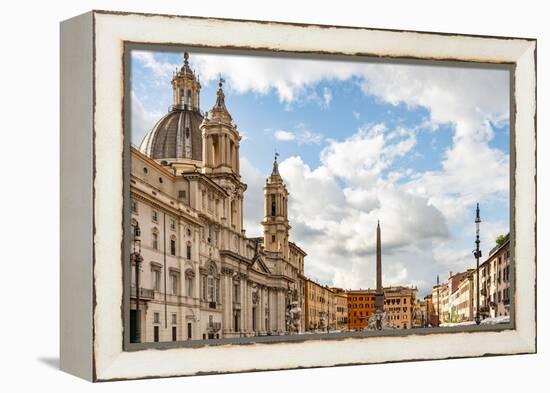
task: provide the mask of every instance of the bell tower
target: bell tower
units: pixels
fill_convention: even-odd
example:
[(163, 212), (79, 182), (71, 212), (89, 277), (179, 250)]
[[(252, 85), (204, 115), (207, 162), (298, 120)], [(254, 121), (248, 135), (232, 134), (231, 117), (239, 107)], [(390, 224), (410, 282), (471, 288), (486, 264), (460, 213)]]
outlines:
[(243, 200), (247, 185), (241, 182), (239, 153), (241, 137), (225, 103), (225, 95), (223, 89), (224, 80), (220, 78), (215, 105), (206, 114), (200, 126), (202, 137), (202, 155), (203, 159), (201, 171), (228, 192), (229, 196), (223, 203), (222, 208), (223, 212), (222, 218), (228, 227), (239, 234), (243, 234)]
[(288, 191), (279, 172), (277, 159), (278, 153), (276, 153), (274, 159), (272, 173), (266, 180), (264, 187), (264, 218), (262, 222), (264, 230), (264, 249), (269, 252), (278, 253), (283, 257), (288, 256), (289, 248), (289, 230), (291, 229), (288, 219)]
[(203, 144), (203, 173), (213, 173), (234, 175), (240, 179), (240, 174), (239, 151), (241, 138), (237, 130), (237, 126), (233, 121), (225, 105), (225, 95), (223, 89), (224, 80), (220, 78), (216, 102), (212, 109), (207, 113), (205, 118), (201, 125)]

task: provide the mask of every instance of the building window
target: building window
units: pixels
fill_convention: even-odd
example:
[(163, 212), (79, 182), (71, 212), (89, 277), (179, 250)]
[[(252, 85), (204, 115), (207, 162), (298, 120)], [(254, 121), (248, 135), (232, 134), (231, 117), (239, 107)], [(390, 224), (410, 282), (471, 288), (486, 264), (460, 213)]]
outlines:
[(186, 190), (179, 190), (178, 195), (178, 199), (186, 199)]
[(158, 221), (158, 212), (154, 210), (152, 210), (151, 217), (153, 222), (157, 223)]
[(175, 325), (177, 324), (177, 314), (173, 313), (175, 314), (172, 314), (172, 324)]
[(179, 295), (179, 274), (175, 272), (171, 272), (170, 274), (170, 278), (171, 290), (172, 295)]
[(213, 209), (213, 198), (211, 194), (208, 194), (208, 210), (212, 211)]
[(172, 341), (177, 341), (177, 328), (176, 326), (172, 326)]
[(207, 242), (210, 243), (212, 242), (212, 226), (211, 224), (207, 224), (207, 232), (208, 236), (207, 238)]
[(160, 313), (158, 312), (156, 312), (153, 314), (154, 318), (153, 323), (157, 324), (160, 323)]
[(153, 249), (157, 250), (159, 249), (158, 234), (155, 230), (152, 234), (152, 245)]
[(188, 242), (186, 248), (186, 258), (189, 260), (191, 260), (192, 251), (191, 244), (192, 243)]
[(276, 208), (275, 195), (271, 195), (271, 216), (275, 216), (276, 214)]
[(170, 238), (170, 253), (173, 257), (174, 256), (176, 255), (176, 240), (175, 236), (172, 236), (171, 240)]
[(239, 303), (240, 301), (240, 282), (238, 281), (236, 281), (234, 285), (233, 302)]
[(207, 299), (207, 277), (206, 275), (202, 275), (201, 278), (202, 299), (206, 301)]
[(240, 312), (241, 311), (238, 310), (234, 311), (234, 325), (233, 327), (235, 332), (241, 331), (240, 330), (240, 322), (239, 324), (240, 318)]
[(190, 297), (194, 296), (193, 295), (193, 280), (194, 274), (192, 270), (190, 269), (188, 269), (185, 273), (185, 277), (186, 295)]
[(137, 201), (133, 200), (131, 200), (131, 211), (132, 213), (137, 214), (138, 212), (138, 205)]
[(161, 273), (160, 268), (153, 268), (152, 271), (152, 278), (153, 282), (152, 285), (154, 290), (158, 292), (159, 290), (160, 292), (161, 284)]
[(131, 286), (135, 286), (136, 284), (135, 266), (135, 263), (132, 263), (131, 274)]
[(159, 326), (154, 326), (154, 342), (159, 342)]
[(187, 236), (190, 237), (191, 235), (191, 231), (188, 227), (187, 229)]
[(176, 221), (174, 219), (170, 219), (170, 229), (174, 231), (176, 230)]

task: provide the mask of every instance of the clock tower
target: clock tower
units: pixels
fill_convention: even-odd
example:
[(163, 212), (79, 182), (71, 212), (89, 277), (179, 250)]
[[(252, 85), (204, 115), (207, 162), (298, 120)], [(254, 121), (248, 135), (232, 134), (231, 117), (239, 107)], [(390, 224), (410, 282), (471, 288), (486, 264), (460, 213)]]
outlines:
[(264, 249), (269, 252), (278, 253), (284, 258), (288, 256), (289, 246), (289, 233), (290, 227), (288, 219), (288, 198), (289, 194), (281, 176), (279, 172), (277, 158), (277, 152), (274, 159), (272, 173), (266, 180), (264, 187), (264, 218), (262, 222), (264, 230)]

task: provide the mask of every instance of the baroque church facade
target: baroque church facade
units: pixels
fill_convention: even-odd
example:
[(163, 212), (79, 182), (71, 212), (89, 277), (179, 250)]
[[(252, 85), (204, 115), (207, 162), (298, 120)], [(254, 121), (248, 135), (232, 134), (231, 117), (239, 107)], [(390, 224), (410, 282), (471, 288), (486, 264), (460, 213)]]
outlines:
[[(189, 57), (186, 52), (183, 66), (174, 75), (172, 82), (173, 103), (170, 109), (145, 136), (138, 148), (131, 147), (131, 218), (133, 247), (139, 244), (138, 273), (135, 266), (135, 253), (130, 260), (131, 281), (130, 300), (130, 341), (148, 342), (230, 338), (298, 333), (304, 331), (304, 318), (300, 311), (304, 309), (304, 251), (289, 240), (288, 191), (279, 172), (276, 156), (271, 174), (264, 183), (264, 200), (263, 237), (249, 238), (243, 226), (243, 201), (247, 185), (241, 181), (239, 159), (240, 134), (226, 106), (221, 80), (214, 106), (204, 115), (200, 108), (200, 82), (189, 65)], [(136, 302), (136, 287), (139, 287), (139, 306)]]

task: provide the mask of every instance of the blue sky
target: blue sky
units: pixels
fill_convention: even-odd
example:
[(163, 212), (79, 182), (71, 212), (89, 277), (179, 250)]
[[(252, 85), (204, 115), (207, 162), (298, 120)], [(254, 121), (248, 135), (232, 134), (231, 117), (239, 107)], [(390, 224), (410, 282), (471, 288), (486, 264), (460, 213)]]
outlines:
[[(245, 222), (248, 236), (259, 235), (262, 206), (262, 182), (270, 171), (275, 150), (280, 154), (280, 167), (290, 192), (291, 239), (307, 251), (306, 274), (322, 283), (347, 288), (372, 287), (374, 283), (374, 237), (376, 221), (381, 220), (384, 251), (384, 284), (416, 285), (423, 295), (433, 285), (437, 274), (444, 277), (451, 271), (457, 272), (473, 266), (473, 216), (476, 201), (482, 205), (482, 243), (486, 255), (497, 235), (508, 231), (509, 105), (508, 72), (503, 70), (407, 65), (234, 55), (218, 55), (190, 52), (190, 64), (202, 78), (201, 109), (207, 111), (214, 105), (219, 75), (225, 78), (226, 104), (243, 137), (241, 144), (242, 177), (248, 188), (245, 197)], [(131, 79), (132, 101), (132, 142), (138, 146), (143, 135), (166, 111), (171, 102), (171, 73), (182, 63), (182, 53), (132, 51)]]

